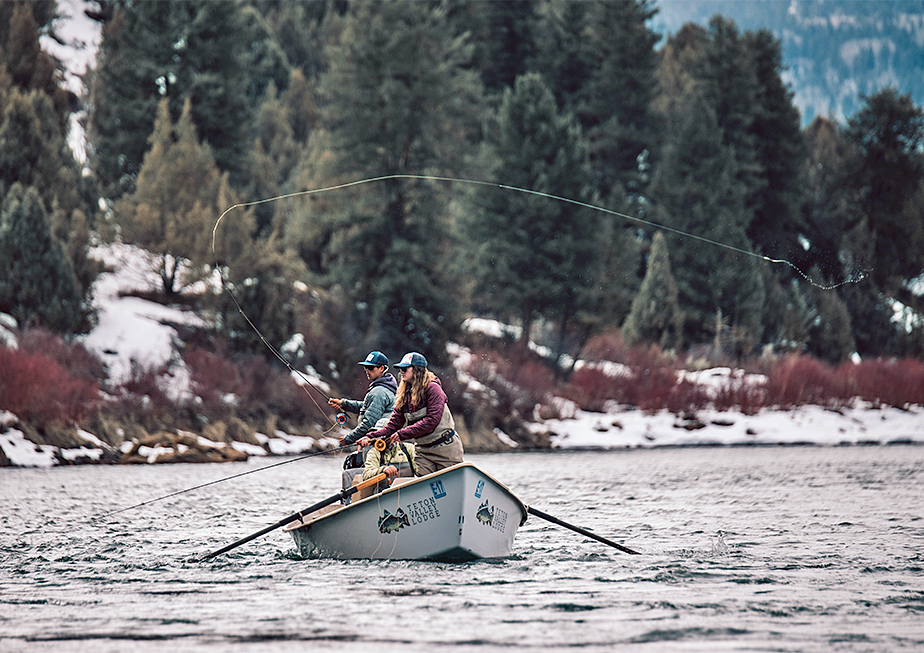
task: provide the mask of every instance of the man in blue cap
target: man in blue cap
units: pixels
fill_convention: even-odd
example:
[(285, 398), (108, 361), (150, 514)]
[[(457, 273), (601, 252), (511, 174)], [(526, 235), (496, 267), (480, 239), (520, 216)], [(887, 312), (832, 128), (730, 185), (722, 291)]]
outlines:
[[(330, 398), (327, 403), (339, 410), (359, 415), (357, 426), (348, 434), (340, 438), (340, 445), (345, 446), (354, 444), (369, 432), (387, 423), (392, 414), (397, 386), (397, 382), (393, 375), (387, 372), (389, 360), (381, 351), (372, 351), (358, 364), (363, 367), (370, 384), (363, 401), (341, 398)], [(352, 484), (353, 478), (363, 472), (367, 447), (359, 447), (356, 452), (346, 457), (342, 478), (344, 490)], [(344, 503), (350, 503), (348, 498)]]
[(366, 376), (370, 384), (363, 401), (344, 398), (329, 398), (329, 404), (342, 412), (359, 414), (358, 424), (350, 433), (340, 438), (341, 445), (353, 444), (372, 430), (378, 428), (379, 421), (384, 426), (391, 417), (398, 384), (393, 375), (387, 371), (389, 360), (381, 351), (372, 351), (359, 365), (364, 367)]

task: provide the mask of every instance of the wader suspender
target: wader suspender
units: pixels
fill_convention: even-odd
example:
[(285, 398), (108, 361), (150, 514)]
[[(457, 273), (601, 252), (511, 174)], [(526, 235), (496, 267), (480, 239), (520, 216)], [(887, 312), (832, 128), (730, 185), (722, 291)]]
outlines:
[(399, 440), (399, 444), (402, 450), (406, 457), (413, 474), (416, 478), (416, 471), (413, 459), (410, 455), (403, 441)]

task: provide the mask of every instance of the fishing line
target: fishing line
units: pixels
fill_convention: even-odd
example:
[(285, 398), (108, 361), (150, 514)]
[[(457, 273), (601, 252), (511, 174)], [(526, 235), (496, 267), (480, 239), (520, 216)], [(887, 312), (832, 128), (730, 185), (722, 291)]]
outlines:
[(192, 491), (265, 470), (303, 460), (316, 456), (329, 454), (337, 452), (353, 446), (354, 445), (345, 445), (335, 449), (331, 449), (313, 453), (287, 460), (271, 464), (265, 466), (201, 484), (171, 493), (97, 516), (90, 518), (91, 522), (106, 518), (111, 516), (147, 505), (169, 498)]
[[(338, 190), (381, 181), (403, 179), (424, 180), (460, 183), (483, 186), (512, 191), (546, 198), (609, 214), (629, 221), (666, 231), (774, 264), (783, 264), (789, 266), (810, 284), (822, 290), (832, 290), (842, 285), (859, 282), (866, 278), (868, 271), (862, 270), (843, 281), (829, 285), (818, 283), (789, 260), (780, 258), (773, 258), (689, 232), (585, 202), (545, 192), (494, 182), (430, 175), (404, 174), (394, 174), (362, 179), (326, 187), (294, 192), (273, 197), (234, 205), (225, 210), (219, 217), (214, 226), (212, 233), (212, 248), (215, 252), (216, 232), (222, 219), (234, 209), (249, 207), (280, 200)], [(255, 326), (247, 319), (248, 323), (259, 333)], [(261, 339), (269, 346), (261, 334)]]
[(331, 399), (328, 395), (309, 381), (307, 377), (290, 363), (265, 337), (256, 325), (250, 319), (230, 289), (230, 283), (226, 281), (223, 272), (223, 266), (219, 265), (216, 247), (216, 234), (219, 224), (224, 216), (235, 208), (254, 205), (285, 198), (283, 196), (248, 203), (234, 205), (221, 214), (213, 227), (211, 244), (213, 256), (215, 257), (215, 267), (218, 272), (223, 288), (231, 299), (241, 315), (258, 336), (263, 344), (293, 373), (300, 377), (304, 383), (302, 387), (306, 394), (322, 414), (332, 422), (331, 427), (321, 434), (325, 435), (335, 428), (346, 424), (347, 419), (344, 413), (338, 413), (334, 419), (319, 405), (317, 401), (305, 387), (311, 387), (326, 399)]

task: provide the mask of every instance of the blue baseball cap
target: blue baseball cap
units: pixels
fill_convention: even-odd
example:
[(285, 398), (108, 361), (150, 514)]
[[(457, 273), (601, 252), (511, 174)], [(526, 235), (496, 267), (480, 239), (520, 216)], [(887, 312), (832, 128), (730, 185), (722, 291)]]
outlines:
[(373, 351), (368, 354), (365, 360), (358, 363), (360, 365), (368, 367), (388, 366), (389, 362), (387, 357), (381, 351)]
[(426, 359), (422, 354), (415, 352), (411, 352), (404, 355), (404, 356), (399, 363), (394, 366), (397, 368), (405, 368), (413, 366), (418, 366), (426, 368), (428, 364)]

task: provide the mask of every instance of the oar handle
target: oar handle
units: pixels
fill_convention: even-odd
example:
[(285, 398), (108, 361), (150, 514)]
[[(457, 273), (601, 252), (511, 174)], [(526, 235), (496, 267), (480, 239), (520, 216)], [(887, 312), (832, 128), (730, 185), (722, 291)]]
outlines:
[(640, 555), (640, 553), (580, 527), (565, 522), (553, 516), (531, 507), (527, 507), (528, 513), (555, 524), (566, 528), (612, 547), (629, 554)]
[(345, 489), (337, 494), (289, 516), (261, 530), (205, 555), (201, 560), (208, 560), (288, 524), (304, 516), (351, 495), (360, 490), (383, 481), (387, 478), (387, 474), (382, 473), (370, 479)]

